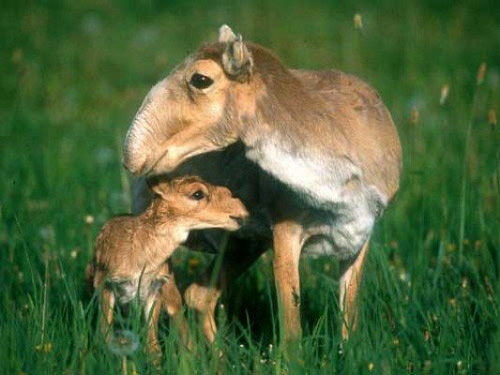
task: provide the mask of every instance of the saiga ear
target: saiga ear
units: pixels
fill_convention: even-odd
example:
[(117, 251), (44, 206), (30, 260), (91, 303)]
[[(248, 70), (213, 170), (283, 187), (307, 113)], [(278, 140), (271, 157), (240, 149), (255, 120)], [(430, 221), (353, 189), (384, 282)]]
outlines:
[(222, 57), (222, 61), (224, 69), (230, 76), (238, 77), (242, 79), (248, 78), (252, 74), (253, 62), (252, 55), (243, 41), (241, 35), (236, 36), (231, 29), (227, 25), (223, 25), (219, 30), (219, 42), (226, 43), (226, 49)]

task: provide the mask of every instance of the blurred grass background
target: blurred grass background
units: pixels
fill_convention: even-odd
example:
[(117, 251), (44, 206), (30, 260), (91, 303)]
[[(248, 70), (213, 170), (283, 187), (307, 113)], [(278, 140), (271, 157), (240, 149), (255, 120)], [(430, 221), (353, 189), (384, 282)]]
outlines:
[[(203, 42), (217, 39), (217, 28), (225, 22), (248, 39), (266, 46), (279, 55), (287, 66), (316, 69), (336, 68), (360, 76), (377, 88), (393, 115), (403, 143), (405, 166), (398, 197), (377, 227), (363, 280), (359, 331), (340, 351), (336, 261), (303, 259), (301, 267), (303, 294), (303, 357), (295, 370), (285, 362), (277, 344), (275, 300), (269, 252), (225, 295), (219, 314), (221, 329), (215, 348), (206, 348), (200, 338), (192, 352), (178, 349), (179, 337), (165, 322), (162, 332), (165, 358), (164, 373), (309, 373), (371, 373), (500, 374), (499, 292), (500, 238), (499, 132), (494, 113), (499, 111), (500, 35), (498, 2), (490, 1), (332, 1), (257, 1), (253, 2), (195, 1), (4, 1), (0, 15), (1, 46), (0, 113), (0, 279), (2, 283), (0, 325), (0, 372), (7, 374), (120, 373), (121, 361), (95, 333), (96, 303), (84, 292), (84, 268), (93, 251), (93, 240), (102, 223), (114, 214), (129, 211), (129, 179), (121, 167), (121, 145), (127, 126), (150, 87)], [(210, 258), (196, 253), (181, 252), (174, 257), (181, 283), (185, 285), (199, 274)], [(139, 374), (153, 371), (141, 347), (129, 357)], [(487, 63), (484, 78), (476, 75), (482, 62)], [(354, 15), (361, 14), (362, 28), (355, 28)], [(219, 359), (219, 348), (226, 354)]]

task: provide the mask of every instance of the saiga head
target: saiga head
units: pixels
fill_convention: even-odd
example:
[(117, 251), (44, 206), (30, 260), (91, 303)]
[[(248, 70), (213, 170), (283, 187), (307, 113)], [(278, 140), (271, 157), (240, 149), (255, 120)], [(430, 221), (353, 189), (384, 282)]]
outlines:
[(187, 159), (195, 155), (224, 148), (238, 139), (241, 127), (241, 116), (250, 116), (255, 104), (256, 81), (252, 79), (253, 59), (249, 48), (242, 40), (241, 36), (236, 36), (227, 25), (220, 27), (219, 41), (201, 48), (172, 71), (170, 75), (156, 84), (147, 95), (136, 115), (127, 133), (124, 150), (124, 166), (135, 175), (154, 174), (171, 171)]

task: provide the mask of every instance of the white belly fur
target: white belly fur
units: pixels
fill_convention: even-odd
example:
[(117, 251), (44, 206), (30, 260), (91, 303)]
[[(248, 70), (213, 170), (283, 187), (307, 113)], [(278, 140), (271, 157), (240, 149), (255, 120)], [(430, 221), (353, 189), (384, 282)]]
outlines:
[[(303, 250), (303, 254), (317, 256), (323, 255), (336, 257), (342, 260), (350, 258), (359, 252), (363, 244), (369, 239), (375, 222), (387, 204), (387, 199), (375, 186), (369, 186), (364, 183), (361, 170), (346, 158), (329, 158), (325, 160), (303, 155), (294, 155), (286, 150), (281, 143), (273, 139), (268, 139), (247, 150), (247, 157), (257, 163), (266, 171), (298, 193), (312, 208), (311, 213), (307, 215), (304, 225), (306, 230), (312, 237), (306, 242)], [(354, 187), (347, 184), (352, 179), (359, 181)]]

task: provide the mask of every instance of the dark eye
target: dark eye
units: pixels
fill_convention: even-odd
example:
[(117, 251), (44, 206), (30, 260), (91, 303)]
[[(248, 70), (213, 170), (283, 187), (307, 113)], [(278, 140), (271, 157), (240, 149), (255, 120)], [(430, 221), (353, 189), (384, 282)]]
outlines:
[(198, 201), (203, 199), (205, 196), (205, 195), (202, 190), (198, 190), (192, 194), (191, 197), (193, 199)]
[(212, 85), (213, 84), (213, 80), (212, 79), (208, 77), (198, 73), (194, 73), (191, 77), (190, 82), (190, 84), (196, 88), (200, 89), (204, 89)]

